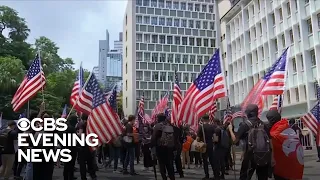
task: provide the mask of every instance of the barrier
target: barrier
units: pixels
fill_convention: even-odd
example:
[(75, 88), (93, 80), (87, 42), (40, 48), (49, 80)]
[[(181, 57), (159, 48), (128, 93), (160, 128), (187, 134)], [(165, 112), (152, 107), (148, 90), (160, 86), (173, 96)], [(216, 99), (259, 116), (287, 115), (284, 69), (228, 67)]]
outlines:
[(302, 132), (303, 133), (299, 136), (301, 144), (305, 147), (311, 147), (316, 146), (315, 142), (315, 138), (312, 133), (308, 128), (304, 126), (303, 122), (299, 119), (295, 119), (295, 122), (301, 130)]

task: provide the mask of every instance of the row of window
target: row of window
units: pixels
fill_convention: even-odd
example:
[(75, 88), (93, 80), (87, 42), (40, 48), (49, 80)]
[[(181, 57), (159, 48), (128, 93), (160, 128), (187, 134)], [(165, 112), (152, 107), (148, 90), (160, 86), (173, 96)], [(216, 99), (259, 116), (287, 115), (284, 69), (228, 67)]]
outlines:
[(185, 19), (181, 19), (181, 20), (177, 18), (173, 19), (174, 18), (156, 17), (145, 16), (137, 15), (136, 18), (136, 22), (139, 24), (145, 24), (158, 25), (165, 26), (184, 27), (200, 29), (209, 29), (214, 30), (215, 28), (215, 22), (213, 21), (210, 22), (206, 21), (194, 20), (190, 19), (190, 20)]
[[(149, 7), (173, 9), (180, 10), (184, 10), (200, 12), (208, 12), (213, 13), (214, 11), (214, 5), (210, 5), (197, 3), (189, 2), (188, 3), (184, 2), (180, 2), (176, 1), (172, 2), (173, 1), (155, 0), (137, 0), (136, 3), (137, 6), (144, 6)], [(212, 2), (213, 4), (215, 0), (213, 0)]]
[[(170, 72), (146, 71), (136, 71), (136, 80), (153, 81), (168, 81), (173, 82), (174, 72)], [(197, 77), (197, 73), (188, 73), (190, 72), (180, 73), (178, 71), (177, 76), (180, 82), (193, 82)]]
[(136, 42), (152, 43), (167, 44), (184, 45), (195, 46), (214, 47), (215, 47), (215, 39), (202, 38), (186, 37), (175, 36), (165, 35), (157, 35), (143, 34), (137, 33), (136, 36)]
[(175, 54), (156, 53), (144, 52), (145, 53), (140, 52), (136, 52), (136, 61), (155, 62), (163, 62), (174, 63), (193, 64), (206, 64), (209, 60), (209, 56), (205, 56), (197, 55), (199, 56), (194, 55), (190, 55), (186, 54), (185, 55), (177, 54)]

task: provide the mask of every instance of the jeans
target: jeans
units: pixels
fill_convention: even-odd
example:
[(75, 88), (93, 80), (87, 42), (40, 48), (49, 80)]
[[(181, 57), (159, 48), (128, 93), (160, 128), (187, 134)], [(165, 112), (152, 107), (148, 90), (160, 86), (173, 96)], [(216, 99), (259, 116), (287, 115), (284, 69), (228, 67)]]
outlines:
[(25, 171), (25, 175), (24, 179), (27, 180), (33, 180), (33, 164), (31, 163), (27, 163)]
[(134, 167), (135, 151), (135, 147), (128, 147), (127, 149), (124, 165), (123, 170), (126, 171), (127, 171), (127, 168), (130, 163), (130, 173), (134, 173), (135, 171), (134, 172)]
[(114, 171), (116, 171), (118, 167), (118, 163), (120, 155), (120, 150), (122, 150), (118, 147), (115, 147), (111, 145), (109, 147), (110, 158), (107, 164), (109, 165), (113, 162), (111, 161), (114, 161)]

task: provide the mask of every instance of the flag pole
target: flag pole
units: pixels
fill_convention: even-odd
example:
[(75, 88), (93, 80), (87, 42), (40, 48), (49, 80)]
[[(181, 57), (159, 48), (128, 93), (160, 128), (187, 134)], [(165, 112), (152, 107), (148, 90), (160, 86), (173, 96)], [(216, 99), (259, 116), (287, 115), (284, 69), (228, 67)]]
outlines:
[(30, 101), (28, 99), (27, 110), (27, 115), (26, 115), (28, 119), (30, 115)]
[[(69, 117), (71, 113), (74, 108), (74, 106), (78, 103), (80, 96), (80, 94), (77, 99), (76, 103), (74, 103), (67, 116), (66, 119), (68, 119), (68, 117)], [(92, 70), (86, 81), (82, 89), (81, 88), (81, 92), (86, 86), (88, 82), (88, 81), (92, 75), (93, 73), (91, 72), (93, 72)]]
[[(42, 68), (41, 58), (40, 54), (40, 50), (38, 48), (38, 53), (40, 64), (40, 68)], [(44, 89), (42, 85), (42, 102), (44, 102)], [(41, 73), (41, 85), (43, 81), (42, 75)], [(44, 108), (45, 110), (45, 105)]]

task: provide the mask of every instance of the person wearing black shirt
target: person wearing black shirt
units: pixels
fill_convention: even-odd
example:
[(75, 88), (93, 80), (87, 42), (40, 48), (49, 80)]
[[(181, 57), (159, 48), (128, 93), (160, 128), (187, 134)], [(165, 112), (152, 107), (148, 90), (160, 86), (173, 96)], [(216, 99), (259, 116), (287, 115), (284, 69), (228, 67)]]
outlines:
[[(86, 173), (87, 175), (87, 169), (86, 164), (88, 167), (88, 171), (92, 179), (92, 180), (96, 180), (97, 178), (96, 173), (94, 167), (94, 163), (93, 163), (95, 156), (94, 158), (94, 153), (91, 152), (89, 148), (90, 147), (86, 145), (84, 146), (79, 148), (79, 159), (81, 180), (87, 180)], [(78, 123), (79, 133), (79, 134), (86, 133), (87, 123), (88, 116), (84, 115), (82, 115), (82, 121)]]
[[(224, 174), (225, 176), (225, 158), (227, 151), (228, 150), (221, 145), (223, 139), (221, 137), (222, 134), (225, 130), (223, 126), (220, 121), (221, 120), (216, 119), (215, 121), (215, 125), (218, 127), (215, 130), (213, 138), (214, 146), (213, 154), (214, 156), (214, 176), (217, 177), (219, 177), (221, 179), (225, 179)], [(218, 178), (214, 178), (216, 179)]]
[[(203, 125), (199, 125), (199, 128), (197, 134), (198, 135), (197, 140), (199, 142), (201, 141), (206, 143), (207, 146), (206, 151), (206, 152), (202, 154), (204, 171), (205, 173), (205, 178), (204, 176), (203, 180), (209, 180), (209, 175), (208, 162), (208, 158), (214, 172), (215, 163), (214, 165), (214, 163), (213, 146), (214, 148), (213, 139), (213, 134), (215, 134), (216, 128), (216, 126), (214, 125), (209, 124), (209, 117), (210, 116), (206, 115), (202, 117), (202, 119)], [(220, 176), (216, 173), (214, 178), (219, 180)], [(203, 133), (204, 134), (205, 138), (203, 137)], [(202, 129), (204, 130), (204, 133), (203, 132)]]
[[(229, 125), (228, 128), (232, 139), (234, 143), (236, 143), (240, 140), (244, 140), (246, 143), (246, 148), (243, 159), (240, 172), (240, 180), (244, 180), (251, 179), (254, 172), (255, 170), (258, 177), (258, 180), (268, 180), (268, 172), (269, 166), (260, 167), (255, 165), (255, 164), (252, 158), (253, 158), (252, 153), (248, 151), (248, 133), (250, 129), (249, 124), (245, 123), (241, 126), (240, 126), (236, 134), (234, 134), (232, 124)], [(259, 109), (257, 105), (253, 104), (249, 104), (246, 109), (245, 111), (247, 118), (247, 119), (251, 124), (256, 125), (264, 123), (258, 118), (258, 111)], [(265, 125), (266, 132), (268, 132), (268, 130)]]
[(180, 155), (182, 151), (182, 145), (184, 142), (186, 138), (186, 136), (184, 136), (184, 133), (182, 125), (180, 127), (174, 126), (173, 125), (174, 129), (175, 137), (177, 137), (177, 141), (175, 155), (174, 160), (177, 172), (179, 174), (180, 178), (182, 178), (184, 177), (184, 173), (183, 172), (181, 159)]
[(1, 154), (1, 159), (2, 163), (0, 169), (0, 177), (4, 177), (4, 179), (9, 179), (12, 175), (12, 170), (15, 159), (15, 154), (14, 141), (17, 140), (17, 131), (14, 130), (16, 125), (17, 124), (13, 121), (9, 121), (11, 122), (8, 122), (8, 127), (0, 132), (2, 133), (0, 134), (5, 134), (6, 132), (7, 136), (6, 143), (3, 150)]
[[(68, 162), (64, 163), (64, 168), (63, 172), (64, 180), (74, 180), (74, 171), (75, 163), (77, 155), (77, 151), (76, 147), (63, 147), (70, 150), (71, 152), (70, 154), (72, 158), (70, 162)], [(75, 127), (77, 123), (77, 117), (75, 116), (71, 116), (70, 118), (69, 116), (68, 123), (69, 121), (68, 127), (66, 131), (67, 134), (76, 134), (76, 129)]]

